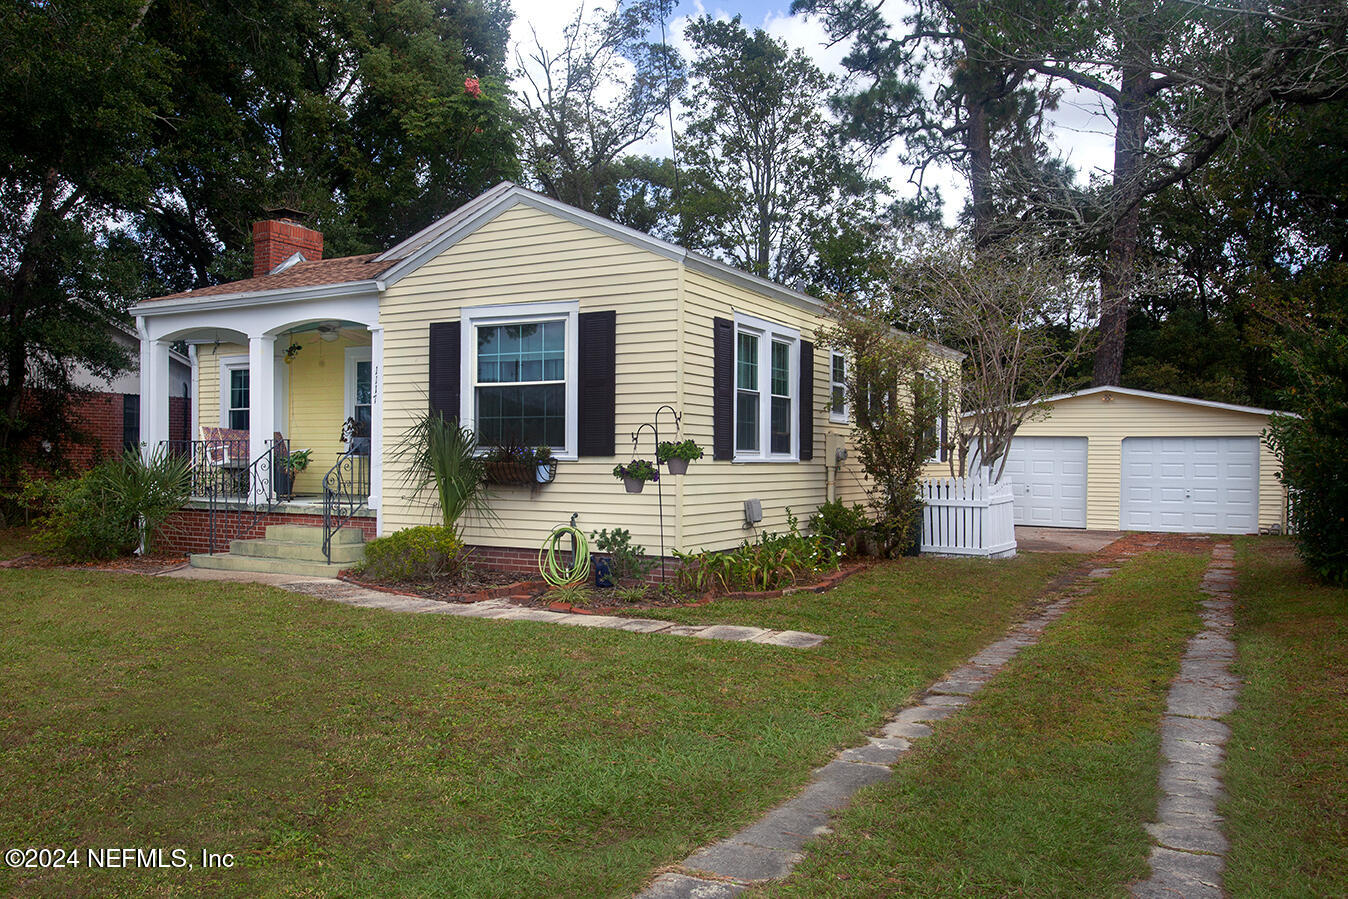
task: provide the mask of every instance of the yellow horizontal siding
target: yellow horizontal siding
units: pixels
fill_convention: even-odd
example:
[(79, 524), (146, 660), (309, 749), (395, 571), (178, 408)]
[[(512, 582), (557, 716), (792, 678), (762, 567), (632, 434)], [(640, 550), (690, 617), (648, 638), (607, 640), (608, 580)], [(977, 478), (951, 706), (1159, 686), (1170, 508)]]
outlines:
[[(221, 357), (236, 356), (247, 356), (249, 351), (246, 345), (222, 343), (220, 344), (203, 344), (198, 346), (198, 404), (197, 417), (200, 428), (221, 426), (220, 363)], [(202, 435), (198, 433), (195, 437), (200, 440)]]
[(294, 489), (297, 494), (320, 494), (323, 478), (346, 447), (341, 440), (342, 423), (355, 411), (345, 408), (346, 383), (345, 358), (347, 348), (371, 345), (367, 334), (363, 339), (344, 333), (337, 341), (325, 342), (314, 331), (295, 335), (293, 340), (303, 347), (284, 368), (286, 400), (286, 420), (282, 429), (292, 450), (309, 449), (313, 450), (309, 467), (297, 475)]
[[(426, 407), (428, 332), (430, 323), (459, 320), (461, 308), (483, 305), (578, 301), (580, 312), (616, 310), (617, 380), (616, 439), (617, 459), (587, 459), (559, 463), (555, 482), (532, 491), (524, 487), (491, 487), (490, 504), (495, 522), (471, 517), (466, 523), (466, 539), (473, 544), (532, 547), (540, 544), (553, 528), (579, 512), (578, 526), (587, 532), (622, 526), (653, 554), (661, 545), (656, 485), (648, 485), (642, 494), (628, 495), (611, 473), (617, 461), (631, 458), (631, 433), (650, 418), (661, 403), (676, 403), (678, 265), (673, 261), (541, 211), (515, 206), (388, 289), (380, 305), (384, 330), (384, 528), (390, 530), (439, 521), (438, 510), (411, 496), (403, 484), (405, 471), (394, 456), (399, 437)], [(677, 515), (676, 486), (669, 478), (664, 488), (666, 547), (673, 549)], [(639, 455), (654, 458), (648, 432), (642, 439)]]
[[(1062, 399), (1052, 404), (1050, 417), (1024, 423), (1017, 432), (1018, 436), (1087, 437), (1087, 529), (1117, 530), (1120, 526), (1122, 440), (1127, 437), (1195, 437), (1260, 436), (1268, 421), (1266, 415), (1114, 393), (1102, 393)], [(1280, 463), (1261, 439), (1259, 462), (1259, 528), (1285, 527), (1283, 488), (1276, 478)]]

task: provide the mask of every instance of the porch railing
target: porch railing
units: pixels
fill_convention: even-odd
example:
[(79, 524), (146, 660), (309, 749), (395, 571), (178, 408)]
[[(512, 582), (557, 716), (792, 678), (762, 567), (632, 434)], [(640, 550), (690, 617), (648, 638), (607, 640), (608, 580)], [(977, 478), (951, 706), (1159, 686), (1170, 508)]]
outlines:
[(228, 546), (228, 541), (245, 537), (272, 508), (275, 502), (273, 479), (275, 447), (273, 440), (267, 440), (264, 452), (255, 459), (249, 459), (249, 441), (239, 438), (218, 438), (205, 440), (173, 440), (161, 442), (161, 446), (171, 455), (189, 459), (190, 497), (208, 504), (207, 553), (215, 554), (218, 543)]
[(341, 455), (323, 479), (324, 497), (324, 531), (322, 547), (326, 559), (331, 563), (331, 544), (334, 534), (348, 523), (367, 505), (370, 491), (370, 458), (367, 450), (358, 451), (353, 447)]

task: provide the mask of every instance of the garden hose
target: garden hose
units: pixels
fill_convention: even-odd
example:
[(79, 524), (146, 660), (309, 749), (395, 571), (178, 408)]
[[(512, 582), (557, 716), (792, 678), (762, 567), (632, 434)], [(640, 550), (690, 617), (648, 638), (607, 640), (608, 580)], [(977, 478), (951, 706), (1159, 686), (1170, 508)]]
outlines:
[[(553, 587), (562, 587), (580, 583), (587, 579), (590, 571), (589, 546), (583, 532), (573, 526), (558, 526), (545, 541), (539, 552), (539, 571), (544, 580)], [(559, 563), (556, 553), (559, 541), (567, 535), (573, 538), (575, 547), (571, 567), (565, 567)]]

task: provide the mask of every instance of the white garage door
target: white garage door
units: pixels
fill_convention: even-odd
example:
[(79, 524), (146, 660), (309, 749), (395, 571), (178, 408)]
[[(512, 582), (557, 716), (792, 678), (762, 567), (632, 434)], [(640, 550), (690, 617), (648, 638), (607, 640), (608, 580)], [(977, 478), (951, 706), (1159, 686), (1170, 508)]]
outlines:
[(1015, 437), (1012, 442), (1004, 475), (1012, 480), (1014, 495), (1014, 518), (1017, 525), (1081, 528), (1086, 527), (1086, 475), (1087, 439), (1083, 437)]
[(1188, 438), (1127, 438), (1122, 443), (1121, 528), (1132, 530), (1239, 534), (1257, 532), (1259, 439), (1255, 437), (1192, 437)]

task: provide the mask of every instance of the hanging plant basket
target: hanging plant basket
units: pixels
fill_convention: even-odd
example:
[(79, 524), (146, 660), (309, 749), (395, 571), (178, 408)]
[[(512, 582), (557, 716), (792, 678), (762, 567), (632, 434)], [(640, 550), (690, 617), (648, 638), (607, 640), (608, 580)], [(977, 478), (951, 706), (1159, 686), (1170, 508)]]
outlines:
[(554, 458), (549, 460), (535, 463), (535, 479), (537, 483), (542, 484), (550, 483), (555, 479), (557, 468), (557, 462)]
[(689, 459), (673, 458), (669, 458), (666, 463), (669, 473), (677, 476), (686, 474), (688, 469), (689, 463)]
[(633, 494), (642, 492), (646, 482), (642, 479), (636, 478), (623, 478), (623, 482), (627, 493)]
[(538, 483), (537, 476), (537, 467), (532, 463), (526, 463), (515, 461), (486, 461), (484, 465), (486, 483), (500, 485), (524, 485)]

